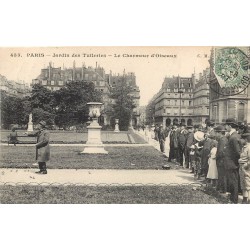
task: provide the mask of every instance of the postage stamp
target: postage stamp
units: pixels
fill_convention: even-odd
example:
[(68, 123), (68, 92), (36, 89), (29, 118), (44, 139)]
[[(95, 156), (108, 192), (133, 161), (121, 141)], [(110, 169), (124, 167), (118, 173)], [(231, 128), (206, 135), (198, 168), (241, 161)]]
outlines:
[[(249, 48), (245, 47), (222, 47), (224, 48), (214, 48), (214, 72), (220, 85), (221, 89), (220, 94), (223, 95), (229, 95), (227, 90), (234, 89), (234, 95), (245, 90), (248, 86), (250, 82), (249, 73), (250, 62), (249, 61)], [(232, 93), (229, 94), (232, 95)]]

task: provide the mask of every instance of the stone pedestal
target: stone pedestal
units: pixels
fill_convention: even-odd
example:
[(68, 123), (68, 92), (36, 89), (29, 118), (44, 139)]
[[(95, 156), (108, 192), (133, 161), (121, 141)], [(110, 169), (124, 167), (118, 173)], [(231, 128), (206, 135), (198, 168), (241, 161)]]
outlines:
[(32, 114), (30, 114), (29, 117), (29, 121), (28, 125), (27, 132), (33, 132), (34, 130), (32, 119)]
[(88, 139), (86, 143), (86, 145), (84, 149), (81, 153), (84, 154), (108, 154), (108, 153), (104, 148), (103, 144), (101, 140), (101, 127), (98, 123), (98, 113), (99, 115), (98, 107), (102, 104), (98, 103), (88, 103), (89, 106), (90, 104), (90, 117), (92, 117), (92, 121), (93, 120), (89, 126), (87, 127), (88, 131)]
[(115, 132), (120, 132), (119, 127), (119, 123), (118, 125), (119, 119), (115, 119), (115, 124), (116, 122), (115, 127), (114, 133)]

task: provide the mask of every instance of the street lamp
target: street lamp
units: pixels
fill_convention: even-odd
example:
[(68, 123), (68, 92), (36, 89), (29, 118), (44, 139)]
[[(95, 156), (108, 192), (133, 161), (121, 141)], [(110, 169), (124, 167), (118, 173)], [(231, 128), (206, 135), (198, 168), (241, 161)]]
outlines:
[(179, 113), (179, 124), (181, 124), (181, 95), (184, 91), (181, 89), (179, 89), (178, 92), (180, 95), (180, 100)]

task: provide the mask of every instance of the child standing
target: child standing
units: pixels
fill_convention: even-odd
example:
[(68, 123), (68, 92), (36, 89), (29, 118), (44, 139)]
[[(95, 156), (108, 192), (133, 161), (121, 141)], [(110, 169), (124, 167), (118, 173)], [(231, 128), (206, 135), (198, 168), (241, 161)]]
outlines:
[(218, 172), (216, 162), (217, 143), (217, 142), (218, 141), (213, 141), (211, 145), (210, 157), (209, 157), (208, 161), (209, 167), (207, 177), (208, 180), (211, 180), (210, 184), (211, 183), (213, 187), (216, 187), (218, 178)]

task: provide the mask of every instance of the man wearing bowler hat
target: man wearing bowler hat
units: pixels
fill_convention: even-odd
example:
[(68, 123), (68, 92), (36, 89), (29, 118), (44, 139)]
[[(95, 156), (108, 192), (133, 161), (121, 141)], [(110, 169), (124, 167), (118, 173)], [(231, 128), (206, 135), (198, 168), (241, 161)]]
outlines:
[(186, 125), (184, 124), (180, 124), (180, 130), (178, 134), (178, 150), (180, 162), (180, 166), (183, 167), (183, 160), (185, 159), (183, 159), (185, 148), (187, 138), (187, 134)]
[[(190, 166), (190, 151), (191, 147), (194, 143), (195, 142), (194, 137), (194, 129), (192, 125), (188, 125), (187, 128), (187, 132), (188, 130), (187, 136), (185, 148), (185, 162), (186, 168), (189, 168)], [(192, 168), (191, 171), (192, 172), (193, 172)]]
[(165, 134), (163, 129), (163, 125), (161, 123), (160, 128), (158, 132), (158, 138), (160, 146), (160, 149), (163, 154), (165, 151)]
[(38, 174), (47, 174), (47, 168), (46, 163), (50, 158), (50, 154), (49, 137), (49, 133), (46, 129), (45, 131), (46, 123), (45, 121), (40, 121), (37, 126), (38, 129), (39, 130), (34, 133), (30, 133), (27, 135), (32, 136), (37, 136), (36, 151), (36, 159), (38, 163), (40, 171), (36, 172)]
[(217, 191), (221, 192), (222, 193), (226, 193), (227, 189), (226, 175), (225, 166), (224, 161), (225, 163), (225, 149), (227, 145), (228, 141), (227, 137), (225, 135), (226, 130), (224, 126), (220, 125), (218, 125), (215, 129), (216, 134), (218, 141), (216, 157), (216, 163), (218, 171), (218, 180)]
[(234, 118), (228, 118), (230, 119), (226, 119), (226, 122), (225, 127), (228, 132), (228, 143), (225, 148), (225, 160), (224, 162), (225, 166), (228, 185), (229, 191), (231, 195), (230, 196), (230, 200), (234, 203), (238, 203), (238, 197), (239, 175), (239, 165), (238, 161), (240, 157), (241, 149), (240, 136), (237, 132), (236, 130), (238, 126)]
[(215, 137), (215, 132), (214, 127), (215, 123), (212, 121), (208, 120), (206, 124), (207, 130), (207, 136), (212, 139), (216, 138)]

